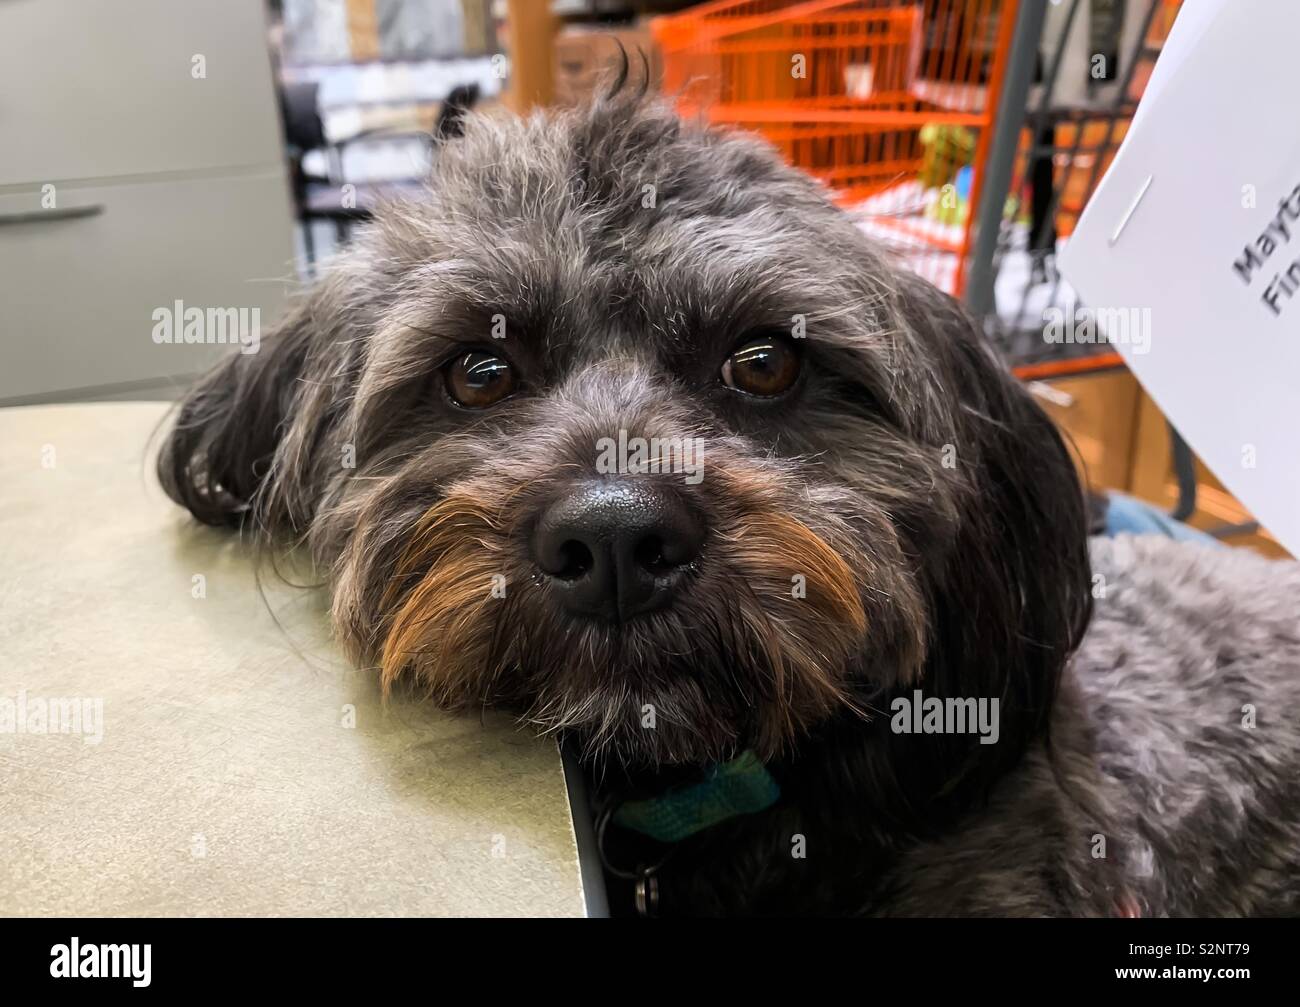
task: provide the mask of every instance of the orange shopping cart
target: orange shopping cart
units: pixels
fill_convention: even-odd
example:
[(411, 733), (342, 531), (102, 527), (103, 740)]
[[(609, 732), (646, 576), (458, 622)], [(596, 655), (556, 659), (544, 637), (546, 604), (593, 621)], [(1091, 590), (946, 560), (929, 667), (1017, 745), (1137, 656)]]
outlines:
[(664, 87), (685, 114), (759, 131), (792, 162), (828, 184), (842, 203), (859, 213), (865, 227), (892, 246), (917, 271), (950, 292), (960, 295), (981, 176), (1015, 20), (1016, 0), (716, 0), (652, 23), (664, 57)]

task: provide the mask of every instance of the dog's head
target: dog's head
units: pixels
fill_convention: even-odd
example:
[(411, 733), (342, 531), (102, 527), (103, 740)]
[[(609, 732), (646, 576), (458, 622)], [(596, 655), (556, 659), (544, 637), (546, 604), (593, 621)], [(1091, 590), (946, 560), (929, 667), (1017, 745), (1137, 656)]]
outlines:
[(159, 464), (164, 487), (201, 520), (304, 541), (331, 574), (337, 631), (359, 660), (376, 665), (385, 684), (411, 679), (448, 707), (502, 706), (627, 765), (721, 759), (747, 746), (770, 759), (833, 720), (886, 710), (893, 691), (1001, 698), (1003, 748), (1040, 731), (1059, 673), (1087, 618), (1089, 590), (1082, 494), (1053, 426), (994, 360), (951, 299), (886, 260), (816, 184), (752, 138), (685, 125), (661, 105), (618, 93), (577, 111), (521, 120), (478, 118), (439, 150), (427, 200), (386, 208), (255, 355), (234, 356), (187, 397)]

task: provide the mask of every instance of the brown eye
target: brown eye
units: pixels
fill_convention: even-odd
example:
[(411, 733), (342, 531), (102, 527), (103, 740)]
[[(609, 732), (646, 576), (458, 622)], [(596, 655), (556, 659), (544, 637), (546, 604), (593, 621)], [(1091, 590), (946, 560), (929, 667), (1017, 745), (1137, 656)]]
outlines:
[(508, 361), (483, 350), (474, 350), (457, 357), (448, 364), (445, 371), (445, 386), (450, 397), (458, 404), (467, 408), (482, 409), (501, 401), (514, 391), (515, 383), (513, 371)]
[(749, 395), (771, 397), (783, 393), (793, 385), (800, 371), (798, 353), (782, 336), (751, 338), (734, 350), (724, 363), (721, 372), (722, 381), (728, 387)]

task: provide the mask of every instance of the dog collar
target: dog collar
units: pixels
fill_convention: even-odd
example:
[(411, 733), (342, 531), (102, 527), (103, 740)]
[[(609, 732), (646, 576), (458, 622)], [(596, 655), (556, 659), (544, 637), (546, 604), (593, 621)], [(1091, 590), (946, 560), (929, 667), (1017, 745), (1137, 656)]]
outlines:
[(643, 834), (662, 843), (675, 843), (731, 818), (764, 810), (776, 802), (780, 794), (779, 785), (752, 751), (746, 751), (732, 761), (713, 765), (701, 782), (672, 789), (657, 797), (624, 802), (612, 816), (615, 824)]

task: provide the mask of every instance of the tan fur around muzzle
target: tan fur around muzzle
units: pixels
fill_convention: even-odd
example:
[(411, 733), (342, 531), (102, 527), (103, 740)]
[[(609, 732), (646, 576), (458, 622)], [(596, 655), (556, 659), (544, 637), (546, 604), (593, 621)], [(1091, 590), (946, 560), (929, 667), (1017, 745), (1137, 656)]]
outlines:
[[(383, 611), (395, 611), (384, 640), (380, 659), (382, 684), (385, 694), (409, 666), (440, 702), (454, 706), (477, 694), (479, 682), (487, 673), (497, 600), (492, 593), (493, 577), (502, 574), (504, 541), (499, 523), (485, 502), (467, 494), (453, 494), (436, 504), (421, 518), (401, 559), (383, 600)], [(418, 577), (415, 587), (401, 597), (402, 587)]]
[[(853, 705), (844, 690), (844, 665), (860, 648), (869, 628), (859, 585), (850, 565), (820, 536), (793, 516), (756, 508), (715, 532), (716, 547), (739, 589), (735, 603), (743, 633), (735, 659), (750, 666), (747, 670), (771, 679), (765, 692), (774, 699), (756, 719), (763, 746), (774, 748), (838, 706)], [(502, 600), (492, 594), (493, 578), (504, 573), (509, 533), (500, 520), (501, 507), (468, 492), (453, 493), (425, 513), (410, 538), (383, 599), (383, 610), (390, 613), (380, 651), (381, 680), (386, 693), (407, 672), (441, 704), (453, 708), (481, 702), (510, 650), (509, 639), (495, 652), (502, 614)], [(793, 574), (803, 575), (805, 592), (793, 591)]]

